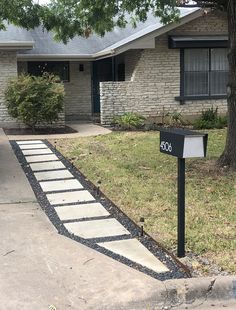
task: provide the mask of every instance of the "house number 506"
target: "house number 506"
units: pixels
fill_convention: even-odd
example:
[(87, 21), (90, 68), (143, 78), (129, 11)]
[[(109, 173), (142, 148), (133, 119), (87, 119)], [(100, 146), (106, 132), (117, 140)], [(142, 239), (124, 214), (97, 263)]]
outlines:
[(168, 152), (172, 152), (172, 147), (171, 143), (163, 141), (161, 141), (160, 148), (164, 151)]

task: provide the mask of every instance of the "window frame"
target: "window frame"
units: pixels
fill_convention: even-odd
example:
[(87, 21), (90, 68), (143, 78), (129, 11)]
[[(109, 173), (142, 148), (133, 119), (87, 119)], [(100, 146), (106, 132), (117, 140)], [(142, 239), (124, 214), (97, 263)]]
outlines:
[[(67, 67), (68, 79), (61, 79), (61, 78), (60, 76), (61, 82), (65, 83), (69, 83), (70, 81), (70, 61), (49, 61), (51, 60), (47, 61), (47, 60), (45, 61), (27, 61), (27, 70), (28, 74), (32, 74), (33, 76), (33, 74), (29, 72), (29, 65), (32, 64), (36, 64), (34, 65), (38, 64), (49, 63), (53, 63), (55, 65), (62, 64), (64, 66), (66, 65)], [(52, 72), (51, 72), (51, 73), (55, 74)], [(47, 72), (46, 70), (45, 72)]]
[[(207, 95), (185, 95), (185, 50), (188, 49), (194, 49), (190, 47), (188, 48), (180, 48), (180, 96), (175, 98), (178, 101), (180, 101), (180, 104), (184, 104), (186, 100), (200, 100), (219, 99), (225, 99), (227, 98), (227, 94), (217, 95), (211, 95), (211, 86), (210, 88), (211, 82), (211, 74), (209, 74), (212, 70), (211, 69), (211, 51), (213, 47), (201, 47), (195, 49), (208, 49), (209, 53), (209, 60), (208, 76), (208, 80), (209, 94)], [(215, 48), (224, 48), (222, 47), (214, 47)]]

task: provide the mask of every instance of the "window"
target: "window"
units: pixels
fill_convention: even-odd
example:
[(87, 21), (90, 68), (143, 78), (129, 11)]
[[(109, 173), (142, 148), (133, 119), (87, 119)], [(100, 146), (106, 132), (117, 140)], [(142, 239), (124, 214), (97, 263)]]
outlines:
[(68, 82), (69, 82), (69, 62), (65, 62), (61, 61), (62, 62), (47, 61), (49, 62), (28, 62), (28, 73), (32, 75), (39, 76), (43, 74), (45, 72), (52, 73), (60, 77), (61, 81)]
[(197, 48), (195, 49), (186, 49), (182, 50), (182, 62), (181, 93), (182, 91), (181, 97), (209, 97), (226, 96), (226, 87), (228, 79), (228, 67), (227, 52), (228, 52), (226, 48)]

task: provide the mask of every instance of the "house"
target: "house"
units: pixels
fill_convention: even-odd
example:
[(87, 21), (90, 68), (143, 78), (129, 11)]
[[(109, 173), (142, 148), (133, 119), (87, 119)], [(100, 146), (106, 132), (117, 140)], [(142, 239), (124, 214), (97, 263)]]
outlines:
[(227, 108), (226, 97), (226, 88), (228, 73), (227, 53), (228, 39), (227, 19), (225, 14), (213, 11), (206, 13), (199, 9), (181, 9), (181, 17), (179, 22), (163, 25), (154, 17), (150, 15), (146, 22), (138, 24), (137, 28), (128, 27), (124, 29), (116, 29), (102, 37), (92, 35), (89, 39), (77, 37), (70, 41), (67, 45), (53, 40), (53, 35), (40, 28), (28, 31), (9, 25), (6, 31), (0, 31), (0, 126), (7, 127), (16, 126), (16, 121), (10, 118), (4, 104), (4, 91), (8, 79), (20, 73), (41, 74), (42, 70), (57, 73), (63, 81), (66, 93), (65, 100), (65, 111), (61, 116), (59, 124), (64, 125), (66, 121), (100, 117), (102, 124), (110, 124), (115, 116), (131, 111), (141, 114), (147, 117), (161, 117), (165, 112), (179, 111), (188, 118), (201, 114), (202, 110), (216, 105), (221, 113), (225, 113)]

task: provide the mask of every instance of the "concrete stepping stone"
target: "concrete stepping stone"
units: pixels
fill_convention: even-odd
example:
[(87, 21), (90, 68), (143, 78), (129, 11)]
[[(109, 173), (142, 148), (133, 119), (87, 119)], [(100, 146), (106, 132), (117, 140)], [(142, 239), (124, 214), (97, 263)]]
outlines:
[(82, 189), (83, 187), (79, 181), (75, 179), (71, 179), (73, 180), (63, 180), (51, 181), (41, 182), (39, 183), (41, 187), (44, 192), (55, 191), (71, 190), (76, 189)]
[(30, 164), (30, 166), (33, 172), (34, 171), (51, 170), (57, 170), (55, 169), (65, 168), (64, 164), (59, 161), (54, 161), (50, 162), (36, 163), (34, 163)]
[(80, 190), (82, 191), (67, 192), (51, 194), (48, 194), (46, 195), (51, 205), (63, 204), (74, 203), (85, 202), (89, 201), (93, 201), (95, 200), (93, 196), (86, 190)]
[(90, 203), (86, 204), (76, 205), (71, 206), (55, 207), (55, 209), (60, 219), (60, 220), (64, 221), (69, 220), (80, 219), (96, 217), (103, 216), (108, 216), (110, 215), (108, 211), (99, 203)]
[(19, 145), (19, 147), (21, 150), (32, 149), (42, 149), (49, 148), (43, 143), (39, 143), (41, 144), (35, 144), (27, 145), (29, 144), (25, 145)]
[(19, 145), (33, 144), (37, 144), (44, 143), (40, 140), (28, 140), (24, 141), (17, 141), (18, 146)]
[(38, 181), (47, 180), (60, 179), (64, 179), (73, 178), (73, 175), (67, 170), (51, 170), (53, 171), (37, 172), (33, 173)]
[(101, 220), (95, 220), (79, 222), (70, 223), (66, 223), (64, 224), (67, 230), (71, 233), (78, 236), (86, 239), (91, 238), (96, 238), (107, 237), (125, 235), (129, 235), (130, 233), (115, 219), (103, 219)]
[(26, 161), (30, 163), (37, 162), (42, 162), (59, 160), (57, 156), (53, 154), (49, 154), (49, 155), (29, 156), (25, 156)]
[(136, 239), (129, 239), (127, 240), (121, 240), (108, 242), (98, 243), (98, 245), (105, 248), (130, 260), (141, 265), (158, 273), (168, 272), (170, 270), (158, 259), (143, 245)]
[(42, 149), (26, 150), (22, 150), (22, 152), (25, 156), (28, 155), (34, 155), (49, 154), (53, 154), (53, 152), (48, 148), (46, 149)]

